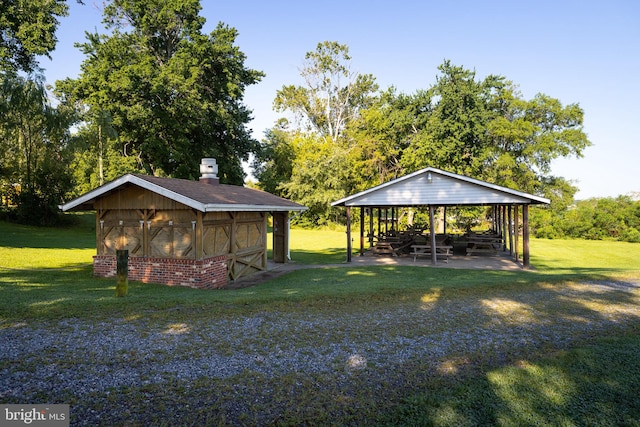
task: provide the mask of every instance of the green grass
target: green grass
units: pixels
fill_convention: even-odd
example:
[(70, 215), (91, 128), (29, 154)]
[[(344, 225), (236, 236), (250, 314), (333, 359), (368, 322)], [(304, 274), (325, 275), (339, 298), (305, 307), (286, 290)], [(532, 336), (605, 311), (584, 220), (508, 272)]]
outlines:
[(95, 216), (90, 214), (78, 214), (73, 216), (77, 218), (77, 225), (72, 227), (52, 228), (45, 228), (12, 224), (0, 221), (0, 268), (21, 269), (57, 269), (92, 264), (92, 256), (96, 254), (95, 237)]
[[(293, 229), (291, 233), (290, 245), (291, 258), (296, 262), (303, 264), (317, 265), (318, 264), (335, 264), (345, 262), (346, 258), (346, 249), (347, 241), (345, 232), (328, 229), (319, 230), (301, 229)], [(267, 242), (267, 247), (270, 251), (272, 242), (270, 235)]]
[[(607, 332), (581, 337), (568, 349), (560, 343), (549, 348), (532, 348), (499, 358), (494, 354), (460, 355), (464, 360), (450, 362), (457, 368), (446, 372), (433, 372), (423, 361), (413, 360), (396, 369), (377, 373), (384, 381), (372, 381), (372, 375), (316, 374), (295, 373), (272, 379), (248, 374), (223, 380), (202, 378), (188, 384), (178, 381), (113, 392), (108, 398), (96, 395), (96, 403), (76, 402), (70, 390), (71, 404), (129, 408), (134, 413), (144, 413), (149, 424), (167, 423), (167, 412), (193, 425), (224, 424), (224, 414), (212, 412), (212, 402), (223, 406), (241, 400), (249, 407), (244, 424), (256, 424), (250, 416), (278, 408), (281, 412), (274, 424), (287, 425), (338, 424), (463, 426), (468, 425), (520, 426), (525, 425), (640, 425), (640, 319), (632, 316)], [(532, 271), (480, 271), (437, 268), (380, 266), (374, 267), (324, 267), (299, 270), (255, 287), (235, 290), (209, 291), (130, 282), (128, 298), (115, 298), (115, 279), (99, 279), (92, 276), (91, 262), (96, 250), (93, 215), (79, 215), (79, 226), (59, 229), (31, 228), (0, 222), (0, 328), (8, 328), (26, 321), (54, 325), (59, 318), (101, 322), (116, 319), (172, 324), (205, 321), (213, 316), (241, 316), (264, 312), (341, 316), (352, 311), (367, 312), (374, 318), (380, 307), (416, 305), (433, 298), (450, 301), (484, 301), (501, 294), (515, 298), (519, 292), (534, 292), (539, 289), (569, 290), (573, 283), (595, 280), (640, 281), (640, 244), (570, 240), (531, 240)], [(292, 230), (291, 255), (298, 264), (331, 264), (344, 262), (346, 241), (344, 231)], [(628, 293), (613, 293), (606, 299), (595, 293), (590, 299), (577, 301), (560, 297), (546, 308), (572, 319), (595, 305), (631, 304)], [(268, 399), (256, 401), (242, 384), (270, 391)], [(404, 325), (407, 336), (419, 333), (430, 325)], [(290, 338), (305, 341), (305, 335)]]
[(640, 344), (640, 337), (637, 329), (612, 337), (600, 339), (566, 351), (559, 351), (544, 355), (534, 353), (503, 367), (482, 369), (469, 369), (454, 376), (435, 378), (420, 387), (419, 391), (403, 399), (403, 403), (381, 417), (383, 425), (474, 426), (478, 425), (525, 426), (640, 426), (640, 380), (640, 357), (636, 354)]
[(578, 239), (565, 240), (531, 239), (531, 263), (539, 271), (545, 273), (577, 274), (612, 273), (640, 273), (640, 244), (636, 243), (609, 241), (577, 240)]

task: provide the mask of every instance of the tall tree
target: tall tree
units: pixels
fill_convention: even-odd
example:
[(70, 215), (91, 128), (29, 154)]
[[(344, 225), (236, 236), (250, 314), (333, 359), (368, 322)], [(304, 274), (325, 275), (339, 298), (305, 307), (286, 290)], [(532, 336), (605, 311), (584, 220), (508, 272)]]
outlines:
[(378, 185), (403, 175), (406, 171), (401, 161), (411, 136), (424, 127), (418, 123), (424, 119), (424, 114), (414, 108), (423, 104), (422, 96), (426, 96), (424, 91), (420, 92), (414, 97), (402, 94), (398, 94), (393, 87), (381, 94), (370, 107), (362, 111), (358, 118), (350, 123), (347, 134), (348, 138), (350, 163), (353, 170), (359, 172), (354, 177), (355, 191), (360, 191), (373, 186)]
[(329, 206), (332, 202), (346, 195), (350, 187), (351, 177), (351, 171), (347, 162), (348, 157), (345, 148), (333, 142), (330, 138), (307, 134), (297, 133), (290, 143), (293, 150), (293, 157), (291, 178), (287, 182), (280, 185), (284, 195), (310, 208), (302, 220), (308, 225), (321, 225), (338, 220), (337, 215), (342, 214), (341, 210)]
[(133, 156), (124, 156), (118, 146), (119, 142), (117, 133), (112, 125), (112, 119), (108, 111), (89, 111), (85, 113), (82, 121), (73, 136), (74, 158), (70, 166), (75, 180), (75, 188), (74, 195), (79, 195), (129, 172), (138, 171), (137, 159)]
[[(576, 104), (562, 105), (560, 101), (540, 93), (530, 100), (524, 100), (511, 83), (496, 91), (490, 105), (492, 116), (487, 126), (487, 135), (488, 139), (487, 156), (491, 167), (485, 170), (485, 177), (506, 186), (515, 187), (531, 192), (539, 192), (545, 188), (570, 191), (570, 187), (560, 183), (559, 179), (551, 179), (551, 163), (554, 158), (572, 156), (581, 157), (584, 149), (591, 144), (583, 130), (583, 110)], [(554, 194), (548, 194), (552, 199)], [(554, 181), (557, 185), (551, 185)]]
[(293, 163), (295, 159), (295, 152), (293, 146), (293, 141), (297, 137), (292, 133), (287, 130), (287, 122), (283, 119), (271, 129), (265, 131), (265, 137), (261, 143), (261, 148), (252, 161), (253, 175), (258, 179), (260, 188), (270, 193), (282, 196), (283, 192), (282, 184), (288, 182), (291, 178), (293, 171)]
[(42, 82), (6, 75), (0, 88), (0, 114), (3, 118), (0, 128), (0, 147), (4, 155), (0, 158), (0, 178), (4, 183), (5, 191), (14, 190), (13, 194), (8, 195), (18, 203), (18, 217), (28, 222), (45, 224), (53, 222), (57, 215), (57, 206), (70, 189), (71, 181), (66, 167), (70, 157), (68, 130), (71, 123), (71, 118), (64, 109), (52, 107)]
[(475, 72), (445, 61), (439, 68), (441, 74), (434, 85), (425, 92), (419, 91), (411, 100), (392, 103), (409, 116), (404, 119), (407, 124), (413, 118), (411, 126), (405, 128), (408, 145), (401, 155), (401, 164), (408, 173), (429, 165), (502, 185), (563, 200), (574, 197), (575, 189), (559, 177), (552, 177), (550, 167), (552, 159), (574, 155), (579, 157), (590, 144), (583, 130), (583, 111), (577, 104), (563, 105), (556, 99), (540, 94), (529, 100), (524, 100), (512, 83), (501, 76), (492, 75), (477, 81)]
[(121, 152), (127, 156), (134, 156), (147, 173), (187, 178), (198, 177), (198, 164), (201, 157), (214, 157), (218, 159), (221, 179), (228, 183), (242, 184), (245, 176), (240, 162), (257, 150), (257, 141), (253, 140), (246, 125), (251, 119), (250, 112), (242, 102), (245, 88), (261, 79), (264, 73), (244, 67), (245, 55), (234, 45), (238, 31), (221, 23), (208, 35), (201, 32), (205, 20), (198, 15), (201, 8), (198, 0), (112, 0), (105, 9), (104, 22), (111, 35), (87, 34), (87, 42), (79, 46), (87, 56), (82, 65), (82, 73), (78, 79), (58, 82), (59, 88), (73, 99), (84, 101), (94, 110), (108, 112), (113, 119), (112, 126), (118, 132)]
[(304, 66), (299, 71), (305, 82), (305, 86), (286, 85), (277, 92), (274, 102), (275, 109), (280, 112), (291, 111), (303, 126), (303, 130), (309, 130), (319, 135), (328, 137), (336, 141), (340, 139), (349, 121), (357, 117), (360, 110), (367, 107), (372, 100), (372, 95), (379, 89), (372, 74), (361, 74), (351, 70), (349, 50), (347, 46), (336, 42), (325, 41), (318, 44), (316, 50), (306, 53)]
[(486, 102), (495, 87), (502, 84), (501, 79), (492, 75), (481, 81), (476, 81), (474, 71), (468, 70), (445, 61), (439, 68), (441, 75), (437, 77), (435, 85), (428, 89), (426, 96), (415, 97), (422, 106), (408, 105), (411, 110), (418, 112), (416, 132), (409, 136), (409, 146), (403, 158), (403, 166), (409, 170), (415, 170), (427, 166), (431, 166), (470, 176), (481, 177), (486, 154), (485, 150), (487, 145), (486, 127), (491, 115)]
[(274, 100), (274, 110), (292, 113), (295, 120), (291, 123), (283, 118), (267, 134), (261, 145), (261, 152), (255, 159), (253, 166), (262, 188), (283, 194), (309, 207), (306, 218), (313, 218), (312, 223), (322, 223), (328, 221), (335, 213), (329, 206), (330, 202), (345, 195), (353, 185), (349, 168), (349, 157), (353, 151), (346, 133), (347, 127), (359, 116), (360, 112), (374, 102), (378, 87), (373, 76), (360, 74), (351, 70), (351, 59), (347, 45), (327, 41), (318, 43), (315, 51), (306, 52), (304, 66), (299, 70), (305, 85), (285, 85), (278, 91)]
[(58, 18), (68, 15), (68, 7), (65, 0), (3, 0), (0, 4), (0, 70), (13, 72), (22, 71), (30, 73), (38, 69), (37, 56), (46, 55), (53, 51), (57, 42), (55, 34), (59, 22)]

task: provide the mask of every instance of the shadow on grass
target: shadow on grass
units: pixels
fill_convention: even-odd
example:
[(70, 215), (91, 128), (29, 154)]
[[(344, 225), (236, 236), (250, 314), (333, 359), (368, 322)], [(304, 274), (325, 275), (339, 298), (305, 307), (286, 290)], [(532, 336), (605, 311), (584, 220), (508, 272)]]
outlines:
[[(339, 424), (422, 425), (453, 426), (476, 425), (530, 426), (535, 425), (640, 425), (640, 402), (635, 398), (640, 391), (639, 320), (638, 310), (629, 308), (638, 305), (638, 281), (612, 280), (600, 270), (581, 269), (576, 273), (592, 282), (577, 282), (574, 274), (565, 276), (491, 271), (435, 270), (407, 267), (369, 267), (360, 269), (331, 268), (307, 272), (297, 271), (277, 282), (289, 291), (314, 286), (314, 273), (319, 288), (332, 288), (333, 299), (325, 303), (335, 304), (341, 292), (351, 292), (349, 309), (384, 302), (379, 306), (386, 308), (391, 295), (400, 296), (414, 304), (417, 312), (427, 310), (440, 313), (457, 313), (460, 309), (469, 310), (473, 327), (489, 330), (499, 325), (515, 332), (533, 327), (550, 336), (541, 347), (524, 342), (499, 351), (472, 352), (453, 356), (441, 362), (442, 369), (433, 369), (433, 359), (417, 360), (383, 368), (377, 373), (354, 374), (337, 389), (330, 379), (314, 379), (316, 387), (333, 390), (333, 394), (316, 397), (315, 403), (296, 401), (297, 397), (289, 395), (289, 405), (304, 404), (306, 408), (284, 420), (293, 424), (303, 419), (339, 419)], [(464, 326), (456, 321), (445, 330), (451, 334), (465, 334)], [(369, 291), (355, 289), (361, 279)], [(568, 332), (571, 324), (578, 325), (574, 333)], [(564, 328), (564, 332), (555, 331), (556, 326)], [(354, 297), (360, 291), (363, 298)]]
[[(55, 312), (56, 317), (68, 310), (68, 317), (94, 313), (107, 316), (110, 310), (147, 310), (154, 307), (169, 307), (183, 305), (195, 308), (204, 307), (208, 304), (222, 304), (232, 308), (285, 310), (294, 309), (301, 302), (308, 305), (324, 306), (329, 300), (338, 308), (375, 302), (415, 300), (418, 304), (424, 295), (434, 288), (458, 295), (486, 292), (491, 289), (506, 290), (570, 281), (611, 281), (610, 276), (601, 270), (578, 269), (570, 274), (545, 274), (538, 272), (512, 271), (472, 270), (404, 266), (340, 267), (317, 267), (302, 268), (253, 287), (226, 291), (205, 290), (130, 282), (129, 297), (117, 300), (114, 295), (115, 279), (93, 278), (91, 264), (62, 269), (3, 270), (0, 279), (0, 306), (5, 315), (47, 317), (47, 313)], [(64, 301), (64, 304), (45, 304), (46, 301)]]
[(640, 402), (637, 398), (640, 387), (640, 358), (637, 353), (640, 340), (636, 332), (595, 339), (572, 349), (545, 354), (522, 355), (502, 365), (491, 363), (462, 370), (452, 375), (443, 375), (427, 378), (408, 396), (401, 397), (399, 404), (382, 416), (382, 424), (405, 426), (421, 425), (442, 426), (487, 425), (519, 426), (566, 425), (640, 425)]

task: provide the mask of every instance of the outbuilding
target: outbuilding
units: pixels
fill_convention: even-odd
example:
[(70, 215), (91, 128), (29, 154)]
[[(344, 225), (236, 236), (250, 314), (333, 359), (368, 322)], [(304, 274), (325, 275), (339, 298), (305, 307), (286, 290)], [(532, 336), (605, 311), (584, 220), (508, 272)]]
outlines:
[[(341, 206), (346, 208), (347, 224), (347, 261), (351, 261), (352, 245), (351, 228), (352, 208), (360, 208), (360, 254), (364, 255), (365, 236), (374, 236), (373, 219), (377, 212), (379, 225), (383, 216), (386, 220), (389, 209), (392, 213), (391, 218), (395, 217), (394, 210), (411, 207), (418, 208), (428, 208), (430, 217), (428, 234), (430, 249), (429, 253), (433, 263), (437, 263), (436, 231), (434, 225), (434, 210), (441, 207), (462, 206), (489, 206), (493, 208), (493, 216), (494, 228), (505, 247), (508, 247), (515, 258), (519, 260), (519, 237), (522, 237), (522, 262), (524, 268), (530, 268), (529, 231), (529, 205), (545, 205), (550, 203), (549, 199), (435, 168), (429, 167), (333, 202), (331, 206)], [(368, 222), (370, 226), (369, 232), (365, 235), (365, 226)], [(369, 215), (369, 221), (364, 218)]]
[(289, 213), (307, 210), (304, 206), (266, 192), (241, 186), (220, 184), (217, 175), (218, 169), (215, 159), (203, 159), (200, 166), (201, 176), (199, 181), (158, 177), (139, 174), (126, 174), (59, 207), (64, 211), (96, 210), (96, 254), (93, 261), (94, 275), (100, 277), (116, 276), (116, 250), (128, 250), (129, 280), (202, 288), (224, 288), (229, 282), (267, 269), (267, 238), (268, 216), (273, 218), (273, 262), (288, 263), (289, 225)]

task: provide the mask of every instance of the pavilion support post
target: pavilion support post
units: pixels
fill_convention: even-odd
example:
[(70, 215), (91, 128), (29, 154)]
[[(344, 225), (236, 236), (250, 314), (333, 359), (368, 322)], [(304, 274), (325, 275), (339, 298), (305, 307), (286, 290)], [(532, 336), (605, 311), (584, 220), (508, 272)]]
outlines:
[(397, 230), (396, 223), (396, 214), (395, 209), (393, 206), (391, 209), (391, 228), (392, 232), (396, 231)]
[(443, 207), (443, 234), (447, 234), (447, 206)]
[(506, 251), (507, 250), (508, 240), (508, 234), (507, 211), (508, 207), (504, 204), (502, 207), (502, 222), (503, 242), (504, 242), (503, 246), (503, 250)]
[(434, 221), (434, 209), (433, 205), (429, 205), (430, 232), (430, 236), (431, 254), (433, 266), (437, 264), (436, 243), (436, 233)]
[(519, 261), (519, 212), (518, 205), (515, 205), (514, 208), (514, 256), (516, 261)]
[(528, 209), (528, 205), (524, 204), (523, 207), (523, 268), (528, 269), (530, 268), (530, 259), (529, 238), (529, 228)]
[(389, 208), (385, 208), (385, 235), (387, 235), (388, 237), (389, 231)]
[(346, 228), (347, 242), (347, 256), (346, 261), (351, 263), (352, 259), (352, 243), (351, 236), (351, 207), (347, 206), (346, 209), (346, 224), (347, 230)]
[(360, 256), (364, 256), (364, 230), (365, 224), (364, 226), (365, 218), (365, 208), (361, 206), (360, 211)]
[(511, 206), (508, 206), (508, 215), (507, 213), (508, 219), (507, 218), (508, 225), (508, 229), (509, 253), (512, 257), (513, 253), (513, 231), (512, 224), (513, 226), (512, 217), (513, 206), (509, 205)]
[(384, 211), (384, 235), (387, 235), (388, 233), (388, 208), (385, 208)]
[(497, 227), (497, 209), (496, 205), (493, 205), (492, 208), (492, 225), (493, 231), (497, 233), (498, 232)]
[(370, 207), (369, 210), (369, 248), (373, 248), (374, 237), (373, 216), (373, 207)]

